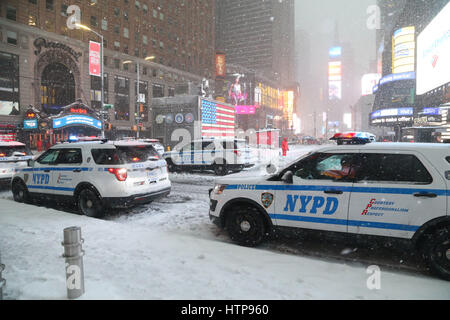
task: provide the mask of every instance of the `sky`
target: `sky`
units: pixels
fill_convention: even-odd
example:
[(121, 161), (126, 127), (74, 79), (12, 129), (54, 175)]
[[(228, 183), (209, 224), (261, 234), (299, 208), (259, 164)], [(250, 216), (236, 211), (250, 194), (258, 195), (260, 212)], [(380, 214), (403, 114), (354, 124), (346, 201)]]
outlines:
[[(338, 28), (340, 42), (351, 44), (354, 56), (354, 71), (359, 79), (363, 74), (377, 71), (371, 69), (370, 65), (376, 59), (375, 30), (370, 30), (367, 25), (370, 15), (367, 11), (369, 7), (376, 4), (376, 0), (296, 0), (296, 47), (297, 79), (303, 89), (300, 108), (301, 116), (315, 112), (319, 115), (322, 111), (318, 105), (319, 96), (322, 94), (326, 97), (328, 93), (326, 85), (327, 78), (328, 50), (334, 43), (336, 25)], [(361, 93), (358, 82), (355, 86), (355, 96), (345, 104), (356, 103), (357, 95)], [(312, 122), (303, 119), (303, 123)]]

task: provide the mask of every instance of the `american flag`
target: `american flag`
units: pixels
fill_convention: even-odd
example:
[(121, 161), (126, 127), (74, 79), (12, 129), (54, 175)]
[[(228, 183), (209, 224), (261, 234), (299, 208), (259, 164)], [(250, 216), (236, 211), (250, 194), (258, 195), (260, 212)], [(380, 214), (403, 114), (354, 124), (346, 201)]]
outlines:
[(201, 103), (202, 137), (234, 137), (235, 133), (235, 107), (205, 100), (201, 99)]

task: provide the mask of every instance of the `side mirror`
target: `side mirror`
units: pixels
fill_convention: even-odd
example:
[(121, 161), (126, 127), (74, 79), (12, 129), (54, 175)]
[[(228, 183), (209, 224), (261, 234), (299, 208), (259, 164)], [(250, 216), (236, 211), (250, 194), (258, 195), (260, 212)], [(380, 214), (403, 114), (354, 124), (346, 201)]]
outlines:
[(30, 159), (26, 161), (28, 162), (27, 163), (28, 167), (34, 167), (35, 161), (36, 160)]
[(282, 176), (281, 181), (282, 181), (287, 184), (293, 184), (293, 175), (292, 171), (288, 171)]

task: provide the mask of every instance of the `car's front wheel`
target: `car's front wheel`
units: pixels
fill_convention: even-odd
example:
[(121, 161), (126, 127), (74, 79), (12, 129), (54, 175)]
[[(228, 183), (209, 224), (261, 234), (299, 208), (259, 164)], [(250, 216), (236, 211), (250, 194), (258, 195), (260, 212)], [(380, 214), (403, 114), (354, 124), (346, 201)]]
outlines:
[(226, 216), (225, 226), (231, 239), (239, 245), (253, 247), (259, 245), (264, 240), (266, 229), (263, 217), (256, 208), (250, 205), (239, 205), (231, 208)]
[(450, 227), (444, 227), (434, 232), (431, 236), (427, 238), (423, 247), (423, 255), (428, 266), (433, 273), (442, 278), (446, 280), (450, 281)]
[(219, 161), (221, 160), (214, 162), (214, 171), (215, 175), (222, 176), (226, 175), (228, 172), (229, 171), (227, 165), (225, 161)]
[(78, 205), (80, 212), (84, 215), (95, 218), (101, 218), (104, 214), (104, 206), (99, 196), (93, 190), (89, 189), (83, 189), (78, 196)]

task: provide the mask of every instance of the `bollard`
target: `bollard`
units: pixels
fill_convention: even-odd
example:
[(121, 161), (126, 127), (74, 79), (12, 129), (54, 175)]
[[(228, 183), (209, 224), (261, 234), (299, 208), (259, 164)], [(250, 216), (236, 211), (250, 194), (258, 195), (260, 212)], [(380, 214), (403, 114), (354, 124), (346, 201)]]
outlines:
[(1, 253), (0, 256), (0, 300), (3, 300), (3, 288), (6, 283), (6, 280), (2, 278), (2, 271), (5, 269), (5, 265), (3, 264), (1, 264)]
[(84, 252), (82, 249), (82, 244), (84, 241), (81, 236), (81, 227), (70, 227), (65, 229), (64, 230), (64, 242), (61, 243), (64, 247), (64, 252), (63, 256), (65, 259), (66, 278), (67, 294), (69, 299), (76, 299), (85, 293), (84, 282), (84, 277), (83, 258)]

